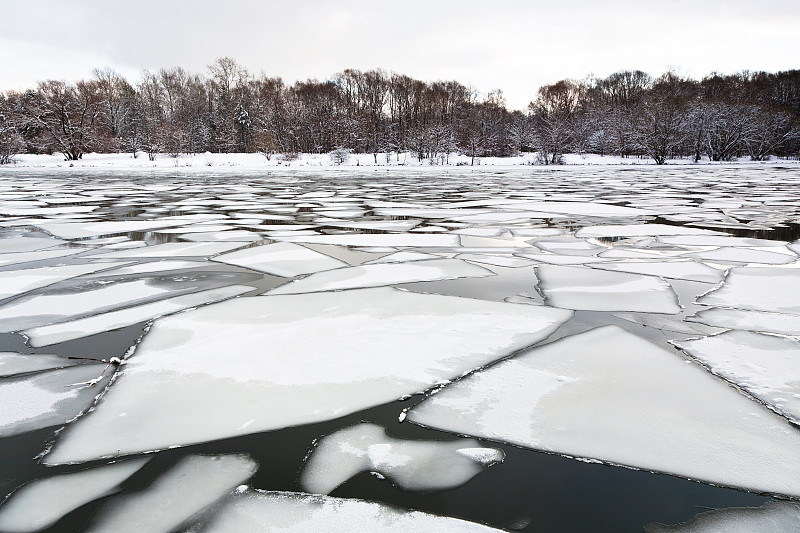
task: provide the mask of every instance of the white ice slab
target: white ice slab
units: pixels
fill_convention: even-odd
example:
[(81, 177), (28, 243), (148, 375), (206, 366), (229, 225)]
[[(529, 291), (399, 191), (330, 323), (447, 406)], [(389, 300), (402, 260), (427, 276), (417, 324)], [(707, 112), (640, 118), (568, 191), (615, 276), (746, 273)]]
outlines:
[(370, 264), (316, 273), (302, 279), (296, 280), (271, 290), (267, 294), (293, 294), (383, 286), (403, 283), (463, 278), (468, 277), (477, 278), (496, 275), (491, 271), (485, 268), (456, 259), (432, 259), (402, 263)]
[(732, 268), (729, 272), (722, 287), (714, 290), (698, 298), (697, 302), (704, 305), (793, 314), (800, 314), (800, 271), (795, 269), (767, 268)]
[(45, 460), (49, 463), (76, 462), (108, 455), (133, 453), (328, 420), (423, 390), (545, 338), (571, 316), (571, 312), (549, 308), (490, 302), (380, 288), (374, 289), (285, 296), (265, 296), (240, 298), (157, 320), (124, 368), (124, 373), (89, 416), (84, 417), (60, 435), (60, 440)]
[(0, 299), (22, 294), (29, 291), (51, 285), (60, 281), (103, 270), (112, 268), (119, 265), (119, 263), (94, 263), (90, 264), (69, 265), (18, 270), (0, 272)]
[(0, 377), (4, 377), (19, 374), (67, 367), (77, 364), (77, 361), (54, 355), (32, 354), (22, 354), (14, 352), (0, 352)]
[(359, 472), (376, 472), (404, 490), (420, 491), (445, 490), (462, 485), (491, 465), (502, 461), (505, 455), (498, 449), (482, 447), (478, 441), (473, 439), (460, 439), (453, 441), (417, 441), (396, 439), (388, 436), (383, 427), (369, 423), (361, 423), (335, 432), (319, 440), (307, 459), (300, 476), (299, 482), (304, 491), (317, 494), (328, 494)]
[(460, 242), (458, 235), (438, 234), (423, 234), (400, 233), (396, 234), (357, 234), (335, 235), (320, 235), (287, 237), (279, 239), (285, 242), (295, 242), (315, 244), (326, 244), (348, 246), (373, 247), (436, 247), (459, 246)]
[(798, 260), (798, 256), (794, 254), (789, 255), (772, 251), (762, 248), (726, 247), (717, 249), (690, 253), (685, 256), (712, 262), (737, 263), (749, 263), (769, 265), (779, 265), (791, 263)]
[(34, 532), (50, 527), (68, 513), (87, 503), (116, 492), (120, 484), (137, 471), (146, 463), (148, 459), (134, 459), (67, 474), (63, 474), (32, 481), (16, 490), (0, 508), (0, 531), (12, 533)]
[(769, 312), (719, 308), (704, 310), (686, 318), (687, 321), (700, 323), (721, 328), (745, 330), (794, 336), (800, 336), (800, 315), (793, 315), (782, 313), (773, 313)]
[(117, 278), (125, 276), (138, 275), (159, 272), (165, 272), (179, 270), (188, 270), (200, 268), (209, 268), (209, 264), (205, 261), (166, 260), (154, 261), (134, 264), (130, 266), (113, 269), (96, 274), (86, 276), (87, 279), (112, 276)]
[(237, 490), (217, 513), (207, 529), (208, 533), (264, 533), (277, 531), (277, 526), (282, 533), (335, 532), (366, 531), (373, 533), (398, 533), (421, 532), (450, 533), (501, 533), (498, 529), (458, 519), (433, 515), (416, 511), (407, 511), (381, 504), (351, 499), (334, 498), (326, 496), (279, 492), (241, 491)]
[(784, 419), (751, 400), (700, 367), (614, 326), (606, 326), (534, 349), (456, 382), (422, 402), (408, 413), (408, 420), (430, 427), (458, 433), (507, 442), (536, 449), (676, 475), (719, 485), (800, 497), (800, 431)]
[(105, 363), (75, 366), (59, 370), (52, 370), (28, 377), (6, 378), (0, 381), (0, 438), (51, 426), (64, 424), (90, 406), (95, 396), (101, 392), (114, 369), (108, 369), (103, 379), (96, 385), (78, 385), (98, 378), (106, 367)]
[(602, 217), (634, 217), (652, 214), (651, 212), (643, 209), (590, 202), (576, 202), (547, 201), (543, 202), (527, 202), (523, 204), (518, 204), (517, 207), (520, 208), (559, 214)]
[(30, 262), (70, 256), (86, 251), (86, 249), (80, 248), (59, 248), (57, 249), (50, 249), (27, 252), (10, 253), (0, 254), (0, 266)]
[(539, 265), (537, 269), (537, 276), (540, 281), (539, 285), (549, 305), (568, 309), (602, 311), (628, 311), (676, 314), (681, 311), (676, 295), (669, 284), (658, 278), (636, 274), (612, 272), (580, 267), (549, 265)]
[(535, 260), (536, 262), (557, 265), (576, 265), (596, 263), (601, 263), (611, 261), (611, 259), (602, 258), (593, 256), (569, 255), (564, 255), (545, 253), (515, 253), (514, 255), (521, 257), (529, 258)]
[(238, 486), (246, 482), (257, 470), (257, 463), (247, 456), (239, 455), (205, 456), (191, 455), (183, 458), (142, 491), (117, 497), (107, 502), (99, 511), (97, 517), (85, 531), (93, 533), (105, 532), (112, 533), (168, 533), (228, 494)]
[(432, 254), (416, 252), (397, 252), (363, 263), (364, 264), (394, 263), (401, 262), (413, 261), (438, 258)]
[(706, 232), (712, 234), (708, 235), (681, 236), (665, 237), (658, 239), (662, 242), (669, 244), (685, 246), (708, 246), (731, 247), (776, 247), (785, 246), (788, 242), (762, 239), (734, 237), (729, 235), (719, 233), (715, 236), (712, 232)]
[(790, 339), (746, 331), (729, 331), (717, 335), (673, 343), (703, 363), (714, 373), (736, 384), (781, 414), (800, 424), (800, 342)]
[(535, 261), (516, 257), (503, 256), (483, 254), (460, 254), (455, 256), (455, 259), (463, 260), (485, 264), (496, 266), (515, 268), (531, 266), (535, 264)]
[(36, 237), (17, 237), (15, 238), (4, 238), (0, 239), (0, 254), (20, 253), (31, 252), (47, 249), (67, 242), (59, 239)]
[(291, 277), (339, 268), (348, 267), (348, 264), (300, 245), (283, 242), (249, 248), (217, 256), (212, 260), (284, 277)]
[(645, 533), (795, 533), (800, 530), (800, 503), (789, 501), (770, 501), (759, 508), (724, 508), (702, 513), (684, 523), (669, 526), (657, 523), (648, 524), (644, 528)]
[(537, 241), (533, 243), (536, 247), (545, 251), (556, 254), (587, 256), (592, 256), (606, 250), (606, 247), (593, 244), (581, 239), (562, 238), (557, 240), (556, 239)]
[(128, 308), (67, 322), (42, 326), (24, 330), (20, 332), (26, 337), (28, 345), (35, 347), (42, 347), (124, 327), (181, 311), (193, 307), (227, 299), (252, 291), (255, 287), (239, 285), (235, 285), (214, 289), (207, 290), (167, 299), (143, 305)]
[(86, 314), (97, 313), (164, 297), (174, 290), (167, 286), (153, 284), (148, 280), (136, 280), (128, 282), (113, 283), (94, 287), (90, 290), (26, 296), (12, 301), (0, 308), (0, 331), (7, 332), (63, 321)]
[(624, 272), (655, 276), (671, 279), (678, 279), (710, 283), (718, 283), (722, 281), (724, 276), (724, 270), (714, 268), (699, 262), (683, 260), (675, 261), (631, 262), (618, 262), (593, 265), (593, 268), (618, 272)]
[(179, 238), (185, 241), (210, 243), (221, 242), (226, 242), (251, 243), (263, 240), (263, 237), (258, 233), (251, 231), (239, 229), (240, 230), (234, 230), (215, 232), (181, 234)]
[(127, 250), (121, 250), (96, 256), (94, 257), (111, 258), (153, 258), (186, 257), (208, 257), (230, 251), (245, 245), (243, 242), (175, 242), (149, 246)]
[(579, 229), (574, 235), (579, 238), (600, 237), (634, 237), (657, 236), (694, 235), (726, 235), (720, 232), (689, 227), (658, 224), (634, 224), (630, 225), (614, 225), (590, 226)]

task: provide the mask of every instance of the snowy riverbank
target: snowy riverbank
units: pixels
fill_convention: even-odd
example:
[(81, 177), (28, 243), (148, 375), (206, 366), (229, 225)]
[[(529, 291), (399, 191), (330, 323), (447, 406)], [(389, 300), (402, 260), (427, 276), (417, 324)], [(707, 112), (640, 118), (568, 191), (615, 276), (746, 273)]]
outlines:
[[(174, 168), (212, 168), (219, 170), (224, 168), (249, 169), (272, 168), (302, 168), (311, 169), (328, 168), (379, 167), (383, 168), (396, 167), (407, 169), (411, 167), (446, 168), (470, 168), (471, 158), (465, 155), (452, 154), (442, 163), (441, 159), (420, 161), (413, 153), (387, 154), (350, 154), (344, 163), (336, 165), (329, 154), (299, 154), (295, 160), (289, 160), (281, 154), (275, 154), (269, 159), (258, 153), (217, 153), (181, 154), (176, 157), (164, 154), (151, 161), (145, 153), (141, 152), (134, 159), (130, 153), (99, 154), (95, 153), (86, 154), (80, 161), (66, 161), (61, 154), (45, 155), (22, 154), (15, 157), (15, 163), (1, 167), (0, 170), (40, 168), (100, 168), (114, 170), (155, 168), (163, 169)], [(566, 166), (591, 166), (602, 165), (618, 166), (645, 165), (656, 166), (652, 158), (605, 156), (593, 154), (566, 154), (564, 158)], [(769, 161), (753, 162), (747, 158), (726, 162), (713, 162), (706, 159), (696, 163), (690, 158), (668, 160), (667, 165), (741, 165), (754, 166), (777, 165), (800, 165), (800, 161), (773, 158)], [(476, 158), (474, 167), (517, 167), (536, 165), (536, 154), (530, 153), (512, 157), (492, 157)]]

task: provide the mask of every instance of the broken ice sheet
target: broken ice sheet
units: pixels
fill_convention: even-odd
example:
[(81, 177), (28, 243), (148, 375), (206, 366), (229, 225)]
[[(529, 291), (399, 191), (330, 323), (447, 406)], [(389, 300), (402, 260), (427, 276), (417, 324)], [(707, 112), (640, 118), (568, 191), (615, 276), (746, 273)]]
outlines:
[(134, 459), (128, 461), (113, 463), (95, 468), (35, 480), (19, 488), (0, 507), (0, 531), (12, 533), (34, 532), (50, 527), (68, 513), (87, 503), (116, 492), (119, 485), (137, 471), (146, 463), (148, 459)]
[(121, 250), (94, 256), (98, 258), (156, 258), (179, 257), (207, 257), (230, 251), (246, 245), (246, 243), (240, 242), (175, 242), (148, 246), (126, 250)]
[(55, 355), (33, 354), (23, 354), (12, 352), (0, 352), (0, 377), (12, 376), (13, 375), (52, 369), (62, 368), (75, 365), (77, 361), (72, 360)]
[(643, 275), (605, 271), (580, 267), (553, 265), (538, 265), (537, 276), (540, 281), (539, 286), (549, 305), (568, 309), (600, 311), (629, 311), (674, 314), (681, 312), (676, 295), (669, 284), (658, 278)]
[(751, 263), (769, 265), (779, 265), (792, 263), (798, 260), (798, 256), (793, 253), (791, 255), (777, 252), (762, 248), (725, 247), (720, 249), (702, 251), (685, 254), (686, 257), (692, 257), (706, 261), (728, 263)]
[(757, 508), (738, 507), (718, 509), (697, 515), (687, 522), (670, 526), (657, 523), (648, 524), (644, 528), (645, 533), (795, 533), (800, 530), (800, 503), (789, 501), (770, 501)]
[(659, 277), (709, 283), (718, 283), (722, 281), (724, 276), (724, 270), (714, 268), (699, 262), (686, 260), (670, 261), (632, 262), (623, 262), (605, 263), (593, 266), (593, 268), (618, 272), (624, 272), (655, 276)]
[(106, 532), (113, 533), (169, 533), (247, 481), (257, 471), (257, 463), (246, 455), (228, 455), (214, 456), (190, 455), (184, 457), (144, 489), (135, 493), (118, 496), (106, 502), (86, 531), (94, 533)]
[(633, 224), (631, 225), (613, 225), (591, 226), (579, 229), (574, 235), (579, 238), (600, 237), (634, 237), (657, 236), (694, 235), (726, 235), (722, 233), (709, 230), (680, 226), (657, 224)]
[(736, 384), (778, 412), (800, 425), (800, 342), (790, 339), (746, 331), (729, 331), (717, 335), (677, 342), (673, 343), (707, 366), (712, 372)]
[(305, 247), (293, 243), (283, 242), (253, 247), (217, 256), (212, 260), (279, 276), (290, 277), (349, 266), (348, 264)]
[(294, 242), (314, 244), (325, 244), (345, 246), (379, 247), (438, 247), (459, 246), (460, 242), (458, 235), (440, 234), (424, 234), (399, 233), (395, 234), (357, 234), (335, 235), (321, 235), (286, 237), (279, 239), (285, 242)]
[(794, 269), (770, 268), (742, 268), (731, 268), (722, 286), (708, 293), (697, 299), (697, 303), (705, 305), (771, 312), (800, 314), (800, 270)]
[(427, 427), (504, 442), (579, 458), (586, 458), (754, 491), (800, 496), (800, 432), (787, 421), (743, 395), (707, 371), (616, 326), (606, 326), (533, 349), (455, 382), (412, 409), (406, 419)]
[(306, 493), (327, 494), (358, 473), (367, 471), (379, 473), (404, 490), (423, 491), (444, 490), (462, 485), (488, 467), (503, 460), (504, 454), (498, 449), (482, 447), (476, 439), (460, 439), (453, 441), (425, 441), (396, 439), (387, 435), (383, 427), (369, 423), (362, 423), (335, 432), (320, 439), (307, 459), (300, 476), (300, 485)]
[(45, 460), (49, 464), (83, 461), (109, 455), (136, 453), (332, 419), (424, 390), (545, 338), (573, 315), (570, 311), (435, 295), (419, 294), (388, 288), (282, 296), (263, 296), (239, 298), (156, 320), (125, 366), (121, 377), (91, 412), (59, 435), (59, 440)]
[(108, 368), (98, 384), (90, 385), (88, 383), (100, 377), (107, 365), (102, 363), (75, 366), (59, 370), (53, 370), (30, 376), (0, 379), (0, 438), (51, 426), (64, 424), (91, 405), (96, 395), (100, 393), (114, 370)]
[(687, 317), (685, 321), (700, 323), (720, 328), (746, 330), (758, 332), (773, 333), (792, 336), (800, 336), (800, 315), (792, 315), (783, 313), (719, 308), (713, 308), (701, 311), (692, 316)]
[(60, 281), (103, 270), (112, 268), (125, 263), (96, 263), (92, 264), (84, 264), (46, 267), (17, 270), (12, 270), (0, 272), (0, 299), (16, 296), (32, 290), (54, 284)]
[(400, 263), (370, 264), (316, 273), (302, 279), (294, 281), (270, 290), (268, 294), (291, 294), (372, 287), (414, 282), (466, 278), (476, 278), (496, 275), (491, 270), (456, 259), (432, 259)]
[(128, 326), (184, 310), (188, 308), (228, 299), (245, 293), (255, 289), (256, 287), (237, 285), (207, 290), (167, 299), (151, 303), (93, 316), (68, 322), (41, 326), (21, 331), (26, 338), (28, 345), (32, 347), (46, 346)]
[(498, 529), (454, 518), (438, 516), (417, 511), (402, 510), (382, 504), (351, 499), (334, 498), (327, 496), (282, 492), (271, 492), (248, 490), (238, 490), (224, 502), (203, 532), (208, 533), (274, 532), (278, 530), (284, 533), (367, 531), (374, 533), (434, 532), (439, 533), (501, 533)]
[(84, 252), (87, 249), (77, 248), (60, 248), (56, 249), (50, 249), (28, 252), (24, 252), (0, 254), (0, 267), (8, 265), (51, 259), (69, 256)]

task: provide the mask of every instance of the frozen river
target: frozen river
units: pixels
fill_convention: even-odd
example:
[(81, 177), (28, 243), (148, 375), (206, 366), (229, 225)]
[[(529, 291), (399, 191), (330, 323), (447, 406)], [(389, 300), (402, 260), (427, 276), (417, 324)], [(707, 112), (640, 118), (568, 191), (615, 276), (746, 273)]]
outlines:
[(0, 502), (0, 531), (470, 531), (714, 531), (798, 531), (800, 518), (800, 170), (796, 166), (724, 166), (688, 168), (524, 168), (500, 171), (406, 169), (244, 172), (219, 168), (121, 172), (0, 170)]

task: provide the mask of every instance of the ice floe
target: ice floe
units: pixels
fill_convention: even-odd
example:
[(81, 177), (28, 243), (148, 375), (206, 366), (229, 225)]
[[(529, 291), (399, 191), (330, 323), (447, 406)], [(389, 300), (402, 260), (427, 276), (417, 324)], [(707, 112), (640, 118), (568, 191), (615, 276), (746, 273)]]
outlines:
[(114, 463), (86, 470), (35, 480), (19, 488), (0, 507), (0, 531), (11, 533), (22, 533), (39, 531), (53, 525), (65, 515), (82, 505), (113, 493), (119, 490), (118, 486), (137, 471), (146, 463), (148, 459), (134, 459), (126, 461)]
[(502, 462), (504, 456), (501, 450), (482, 447), (478, 441), (473, 439), (460, 439), (453, 441), (423, 441), (395, 439), (387, 435), (383, 427), (369, 423), (363, 423), (337, 431), (319, 440), (308, 458), (300, 475), (300, 484), (304, 491), (317, 494), (328, 494), (341, 484), (360, 472), (377, 472), (402, 489), (417, 491), (444, 490), (464, 484), (492, 464)]
[(593, 266), (593, 268), (618, 272), (624, 272), (654, 276), (672, 279), (678, 279), (709, 283), (718, 283), (722, 281), (725, 274), (724, 270), (711, 267), (702, 263), (689, 260), (677, 260), (673, 261), (627, 262), (605, 263)]
[(248, 248), (234, 252), (223, 254), (212, 259), (216, 261), (284, 277), (291, 277), (350, 266), (348, 264), (331, 257), (302, 246), (287, 242), (283, 242)]
[(475, 278), (495, 275), (491, 270), (456, 259), (432, 259), (400, 263), (387, 263), (363, 265), (316, 273), (302, 279), (296, 280), (271, 290), (267, 294), (290, 294), (372, 287), (413, 282), (452, 279), (468, 277)]
[(66, 242), (59, 239), (36, 237), (22, 237), (20, 238), (0, 238), (0, 254), (21, 253), (39, 251), (57, 246)]
[(796, 340), (746, 331), (729, 331), (717, 335), (677, 342), (673, 343), (707, 366), (712, 372), (738, 385), (772, 408), (800, 425), (800, 344)]
[(236, 285), (197, 292), (138, 306), (132, 307), (67, 322), (41, 326), (20, 331), (27, 339), (28, 346), (36, 347), (46, 346), (128, 326), (194, 307), (231, 298), (252, 291), (256, 287)]
[(604, 311), (629, 311), (676, 314), (681, 311), (676, 295), (669, 284), (659, 278), (636, 274), (605, 271), (580, 267), (553, 265), (538, 265), (537, 276), (540, 280), (539, 287), (544, 295), (548, 304), (566, 309)]
[(498, 533), (502, 530), (454, 518), (438, 516), (417, 511), (406, 511), (378, 503), (316, 495), (283, 492), (237, 491), (230, 496), (204, 531), (209, 533), (274, 532), (278, 526), (283, 533), (303, 533), (315, 531), (338, 532), (357, 530), (367, 530), (373, 533), (403, 533), (423, 531), (441, 533)]
[(685, 523), (670, 526), (656, 523), (649, 524), (644, 527), (645, 533), (794, 533), (800, 530), (800, 503), (788, 501), (770, 501), (760, 507), (754, 508), (723, 508), (701, 513)]
[(13, 375), (52, 369), (62, 368), (75, 365), (77, 361), (72, 360), (55, 355), (33, 354), (23, 354), (12, 352), (0, 352), (0, 377), (12, 376)]
[(800, 298), (797, 297), (800, 292), (800, 271), (793, 269), (769, 268), (731, 268), (722, 286), (698, 298), (697, 302), (704, 305), (780, 313), (800, 314)]
[(630, 225), (612, 225), (590, 226), (579, 229), (574, 235), (579, 238), (600, 237), (633, 237), (656, 236), (695, 235), (724, 235), (723, 233), (709, 230), (680, 226), (657, 224), (634, 224)]
[(460, 242), (458, 235), (438, 234), (426, 234), (398, 233), (396, 234), (356, 234), (334, 235), (319, 235), (288, 237), (279, 239), (286, 242), (295, 242), (317, 244), (326, 244), (346, 246), (360, 246), (371, 247), (375, 246), (388, 247), (438, 247), (459, 246)]
[(168, 243), (106, 253), (93, 257), (112, 258), (158, 258), (181, 257), (208, 257), (228, 252), (246, 245), (246, 243), (240, 242), (178, 242), (174, 243)]
[(761, 248), (725, 247), (713, 250), (709, 250), (689, 253), (686, 256), (700, 259), (705, 261), (731, 263), (752, 263), (770, 265), (780, 265), (792, 263), (798, 260), (798, 256), (793, 253), (789, 254), (772, 251)]
[[(388, 288), (282, 296), (242, 297), (156, 320), (117, 380), (93, 411), (60, 434), (58, 443), (44, 460), (48, 463), (78, 462), (119, 453), (127, 454), (327, 420), (415, 393), (479, 367), (547, 337), (573, 314), (565, 310), (415, 293)], [(158, 405), (159, 416), (152, 416), (153, 405)]]
[(85, 249), (77, 248), (59, 248), (57, 249), (48, 249), (29, 252), (8, 253), (0, 254), (0, 267), (13, 264), (17, 264), (63, 257), (74, 255), (86, 251)]
[(800, 497), (800, 432), (787, 421), (746, 397), (709, 372), (615, 326), (606, 326), (538, 347), (460, 380), (422, 402), (408, 413), (408, 421), (460, 434), (508, 442), (530, 448), (672, 474), (715, 484)]
[(112, 268), (125, 263), (95, 263), (91, 264), (85, 264), (45, 267), (0, 272), (0, 299), (16, 296), (32, 290), (44, 287), (68, 279), (95, 272)]
[(687, 317), (685, 321), (700, 323), (720, 328), (735, 329), (769, 333), (774, 333), (792, 336), (800, 336), (800, 315), (793, 315), (773, 312), (718, 308), (712, 308), (698, 312), (694, 315)]
[(89, 364), (48, 371), (31, 376), (0, 379), (0, 437), (4, 437), (51, 426), (64, 424), (89, 406), (102, 389), (113, 371), (106, 371), (102, 379), (93, 385), (88, 384), (101, 376), (107, 365), (103, 364)]
[(106, 532), (111, 533), (169, 533), (247, 481), (257, 471), (257, 462), (245, 455), (229, 455), (213, 456), (191, 455), (183, 458), (144, 489), (136, 493), (121, 495), (107, 502), (99, 511), (96, 519), (85, 530), (92, 533)]

